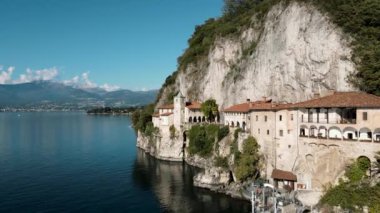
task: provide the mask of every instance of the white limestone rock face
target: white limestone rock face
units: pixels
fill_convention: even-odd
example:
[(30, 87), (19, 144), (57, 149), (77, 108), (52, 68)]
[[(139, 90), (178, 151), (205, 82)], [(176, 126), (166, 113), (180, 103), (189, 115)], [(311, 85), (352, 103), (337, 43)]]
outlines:
[[(219, 38), (209, 53), (207, 62), (189, 66), (180, 72), (176, 80), (176, 88), (184, 94), (201, 101), (210, 98), (216, 99), (218, 104), (223, 107), (242, 102), (247, 98), (260, 99), (264, 96), (269, 97), (276, 101), (294, 102), (309, 99), (316, 93), (321, 93), (331, 90), (347, 91), (353, 89), (346, 80), (348, 75), (355, 71), (354, 63), (350, 60), (351, 56), (351, 49), (348, 45), (348, 37), (343, 34), (339, 28), (329, 21), (328, 17), (321, 13), (314, 7), (307, 3), (293, 2), (287, 5), (280, 3), (272, 8), (267, 15), (263, 23), (263, 28), (253, 26), (244, 32), (237, 38)], [(256, 47), (251, 55), (243, 55), (243, 50), (250, 46), (255, 41)]]
[(176, 139), (170, 139), (169, 135), (160, 133), (162, 134), (158, 137), (155, 137), (152, 142), (148, 140), (150, 139), (144, 136), (139, 132), (138, 131), (137, 143), (137, 147), (138, 147), (144, 150), (151, 155), (157, 158), (162, 160), (175, 161), (183, 161), (183, 154), (182, 147), (183, 149), (183, 144), (180, 139), (174, 138)]
[(224, 188), (224, 186), (228, 184), (231, 181), (230, 172), (219, 168), (212, 167), (212, 168), (205, 169), (205, 171), (197, 174), (194, 178), (193, 181), (195, 186), (203, 188), (209, 188), (207, 189), (217, 190), (220, 188)]

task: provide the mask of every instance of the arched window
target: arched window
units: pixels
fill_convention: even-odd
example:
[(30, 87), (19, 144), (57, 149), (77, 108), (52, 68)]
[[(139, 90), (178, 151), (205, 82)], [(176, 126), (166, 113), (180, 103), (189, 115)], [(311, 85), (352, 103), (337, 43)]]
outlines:
[(343, 138), (346, 140), (357, 140), (358, 138), (358, 132), (355, 128), (351, 127), (346, 127), (345, 129), (344, 127), (343, 134)]
[(380, 142), (380, 128), (376, 128), (378, 129), (375, 129), (373, 135), (375, 143), (376, 142)]
[(340, 128), (333, 126), (334, 127), (330, 127), (328, 131), (329, 138), (332, 139), (342, 139), (342, 130), (341, 132)]
[(361, 128), (359, 131), (359, 139), (362, 141), (372, 141), (372, 132), (369, 128), (363, 127), (365, 128)]

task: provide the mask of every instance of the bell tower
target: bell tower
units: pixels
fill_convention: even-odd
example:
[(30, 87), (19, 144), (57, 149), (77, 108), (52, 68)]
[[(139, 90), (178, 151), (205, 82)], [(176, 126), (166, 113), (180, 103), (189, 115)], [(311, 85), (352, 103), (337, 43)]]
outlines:
[(183, 93), (179, 92), (178, 93), (174, 98), (174, 125), (177, 130), (180, 130), (182, 122), (184, 121), (184, 117), (185, 101), (185, 97), (181, 94)]

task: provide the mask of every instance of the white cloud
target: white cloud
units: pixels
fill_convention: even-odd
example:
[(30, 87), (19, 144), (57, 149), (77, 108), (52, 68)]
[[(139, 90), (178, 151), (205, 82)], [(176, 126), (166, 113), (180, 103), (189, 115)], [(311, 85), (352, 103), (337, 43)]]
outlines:
[[(26, 69), (25, 73), (20, 74), (18, 79), (12, 79), (12, 75), (16, 67), (10, 67), (4, 71), (2, 66), (0, 64), (0, 84), (18, 84), (31, 82), (36, 81), (55, 81), (59, 74), (59, 70), (55, 67), (38, 70)], [(107, 83), (99, 86), (94, 82), (90, 78), (90, 72), (87, 71), (68, 80), (56, 81), (67, 85), (72, 86), (76, 88), (86, 89), (90, 89), (99, 88), (104, 90), (108, 92), (117, 90), (121, 89), (120, 87), (115, 85), (111, 85)]]
[(6, 71), (5, 69), (4, 71), (2, 66), (0, 66), (0, 84), (4, 84), (13, 83), (11, 82), (12, 78), (12, 75), (15, 68), (13, 67), (9, 67)]
[(69, 80), (63, 80), (62, 82), (63, 84), (73, 86), (78, 84), (80, 80), (79, 76), (76, 76), (71, 79)]
[(96, 84), (89, 79), (89, 72), (84, 72), (86, 73), (82, 73), (82, 81), (81, 88), (87, 89), (96, 88), (97, 86), (97, 84)]
[(114, 85), (110, 85), (106, 83), (106, 84), (101, 85), (100, 88), (103, 89), (108, 92), (116, 91), (120, 89), (122, 89), (118, 86)]
[(42, 80), (43, 81), (47, 81), (55, 79), (58, 75), (58, 71), (57, 68), (53, 67), (51, 68), (49, 68), (38, 70), (33, 71), (32, 69), (28, 68), (26, 71), (26, 73), (20, 75), (18, 79), (14, 80), (12, 80), (12, 83), (16, 84), (32, 82), (33, 81), (38, 81)]

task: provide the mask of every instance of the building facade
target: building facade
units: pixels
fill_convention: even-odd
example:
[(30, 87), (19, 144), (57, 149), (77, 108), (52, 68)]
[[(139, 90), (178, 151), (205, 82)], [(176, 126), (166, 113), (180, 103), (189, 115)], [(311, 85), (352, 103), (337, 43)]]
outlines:
[[(224, 125), (235, 127), (237, 122), (246, 122), (250, 130), (249, 134), (255, 137), (260, 145), (264, 158), (266, 171), (264, 175), (268, 177), (273, 176), (273, 171), (281, 170), (280, 174), (294, 173), (298, 177), (295, 189), (309, 189), (322, 188), (323, 184), (331, 181), (328, 177), (338, 177), (337, 171), (343, 168), (348, 159), (356, 159), (360, 157), (366, 157), (373, 162), (375, 152), (380, 150), (380, 97), (360, 92), (336, 92), (323, 97), (319, 97), (303, 102), (291, 104), (278, 104), (265, 100), (240, 104), (229, 107), (224, 111)], [(318, 162), (318, 157), (325, 157), (331, 159), (324, 159), (325, 163)], [(280, 178), (276, 176), (277, 181)], [(231, 125), (233, 121), (235, 125)]]

